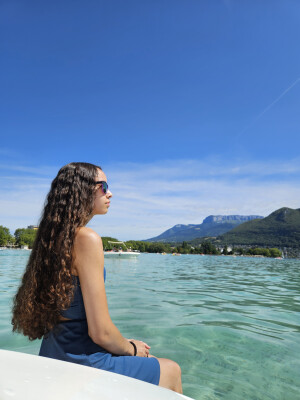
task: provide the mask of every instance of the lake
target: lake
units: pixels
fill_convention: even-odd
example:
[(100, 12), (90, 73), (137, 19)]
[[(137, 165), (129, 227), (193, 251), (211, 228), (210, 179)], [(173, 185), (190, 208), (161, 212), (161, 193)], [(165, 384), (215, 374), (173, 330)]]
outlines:
[[(181, 367), (184, 394), (198, 400), (202, 399), (295, 400), (300, 398), (300, 260), (188, 255), (177, 256), (154, 254), (142, 254), (136, 259), (106, 259), (105, 264), (107, 272), (106, 288), (110, 313), (113, 321), (125, 337), (143, 340), (151, 346), (151, 354), (175, 360)], [(0, 250), (0, 348), (34, 354), (38, 353), (40, 341), (31, 342), (21, 335), (11, 333), (11, 303), (20, 281), (30, 252), (25, 250)]]

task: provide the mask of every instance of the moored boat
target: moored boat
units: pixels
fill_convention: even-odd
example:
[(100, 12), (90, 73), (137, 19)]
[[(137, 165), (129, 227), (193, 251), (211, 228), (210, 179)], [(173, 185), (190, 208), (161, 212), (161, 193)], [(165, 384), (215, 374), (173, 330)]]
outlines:
[(132, 257), (136, 257), (140, 255), (140, 251), (133, 251), (130, 249), (128, 249), (124, 242), (120, 241), (116, 242), (112, 241), (108, 241), (108, 242), (112, 248), (113, 249), (107, 250), (105, 250), (104, 253), (105, 258), (110, 257), (120, 257), (125, 258)]

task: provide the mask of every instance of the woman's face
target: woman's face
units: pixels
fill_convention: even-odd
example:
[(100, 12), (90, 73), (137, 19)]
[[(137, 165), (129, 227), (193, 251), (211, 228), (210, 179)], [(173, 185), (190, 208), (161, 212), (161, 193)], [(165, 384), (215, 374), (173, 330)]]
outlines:
[[(101, 184), (97, 184), (97, 185), (94, 204), (93, 215), (102, 214), (106, 214), (108, 210), (110, 203), (110, 199), (112, 196), (112, 194), (108, 189), (105, 195), (104, 193)], [(107, 182), (107, 178), (103, 171), (102, 170), (98, 170), (97, 177), (96, 175), (95, 181), (103, 181)]]

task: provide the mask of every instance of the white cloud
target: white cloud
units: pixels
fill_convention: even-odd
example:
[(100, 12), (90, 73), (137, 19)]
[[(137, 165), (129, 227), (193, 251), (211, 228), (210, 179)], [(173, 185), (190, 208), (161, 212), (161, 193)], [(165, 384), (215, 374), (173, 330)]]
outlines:
[[(253, 214), (265, 216), (281, 207), (299, 208), (300, 190), (299, 183), (300, 167), (299, 160), (294, 160), (287, 163), (267, 163), (241, 162), (221, 164), (219, 160), (202, 161), (189, 160), (167, 161), (150, 164), (142, 164), (126, 163), (105, 167), (110, 187), (114, 195), (109, 212), (106, 216), (96, 216), (89, 225), (103, 236), (112, 236), (122, 239), (145, 239), (159, 234), (177, 223), (201, 223), (206, 216), (213, 214), (227, 215), (232, 214), (248, 215)], [(19, 227), (37, 223), (51, 180), (55, 174), (46, 176), (46, 166), (42, 171), (38, 168), (29, 171), (19, 182), (13, 174), (1, 178), (0, 199), (0, 224), (7, 226), (12, 230)], [(53, 171), (53, 167), (47, 171)]]

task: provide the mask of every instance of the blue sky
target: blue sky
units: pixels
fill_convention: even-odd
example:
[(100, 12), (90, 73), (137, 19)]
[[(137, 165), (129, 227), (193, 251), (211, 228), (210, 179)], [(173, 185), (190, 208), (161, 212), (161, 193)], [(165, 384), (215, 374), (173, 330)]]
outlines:
[(300, 5), (299, 1), (180, 0), (140, 1), (54, 1), (50, 2), (3, 0), (0, 5), (1, 40), (0, 47), (1, 80), (0, 159), (0, 224), (7, 226), (12, 230), (38, 221), (43, 202), (51, 181), (60, 167), (71, 161), (84, 161), (100, 164), (107, 174), (114, 196), (109, 215), (92, 220), (91, 224), (101, 235), (112, 235), (121, 239), (139, 239), (153, 236), (178, 223), (200, 223), (209, 214), (254, 214), (267, 215), (277, 208), (285, 206), (299, 209), (300, 147), (300, 78), (299, 27)]

